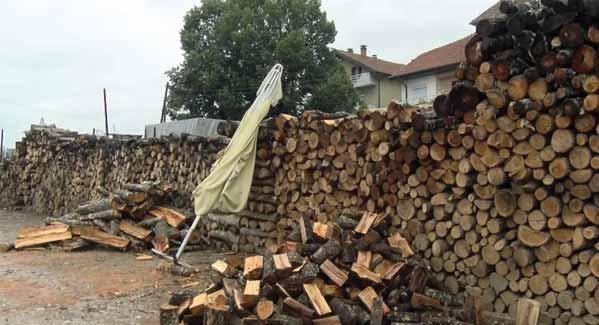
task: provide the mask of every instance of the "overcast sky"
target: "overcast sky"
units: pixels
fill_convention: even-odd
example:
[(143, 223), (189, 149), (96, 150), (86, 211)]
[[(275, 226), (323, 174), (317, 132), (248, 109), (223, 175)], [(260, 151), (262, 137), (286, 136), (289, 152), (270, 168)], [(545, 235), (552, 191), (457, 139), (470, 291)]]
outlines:
[[(45, 122), (90, 134), (93, 128), (103, 129), (102, 88), (107, 88), (110, 132), (142, 134), (144, 125), (159, 121), (167, 70), (181, 62), (179, 34), (185, 12), (195, 5), (200, 5), (200, 0), (4, 0), (0, 4), (0, 74), (0, 127), (5, 129), (5, 146), (12, 147), (31, 123), (39, 123), (42, 117)], [(421, 52), (440, 46), (472, 33), (474, 28), (467, 24), (496, 0), (455, 0), (449, 1), (427, 0), (322, 0), (323, 8), (336, 24), (338, 35), (334, 46), (343, 49), (368, 44), (370, 54), (401, 63), (407, 63)]]

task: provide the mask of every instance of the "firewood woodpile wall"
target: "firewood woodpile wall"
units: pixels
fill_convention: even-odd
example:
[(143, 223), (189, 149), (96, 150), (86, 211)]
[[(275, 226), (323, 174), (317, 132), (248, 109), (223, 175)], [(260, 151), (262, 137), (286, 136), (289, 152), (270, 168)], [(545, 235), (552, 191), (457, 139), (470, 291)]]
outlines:
[[(390, 224), (380, 235), (385, 239), (399, 233), (408, 240), (415, 252), (428, 260), (437, 280), (454, 294), (464, 288), (481, 294), (492, 301), (494, 311), (515, 314), (517, 298), (523, 296), (541, 301), (543, 310), (559, 324), (595, 324), (599, 322), (599, 254), (596, 242), (599, 237), (599, 132), (597, 124), (599, 89), (597, 53), (599, 30), (591, 16), (599, 12), (597, 2), (544, 0), (515, 6), (511, 1), (501, 1), (501, 9), (506, 17), (481, 21), (466, 51), (467, 62), (457, 69), (458, 82), (448, 95), (435, 99), (434, 110), (418, 110), (392, 105), (385, 110), (367, 110), (355, 116), (306, 112), (299, 119), (283, 115), (272, 120), (272, 147), (265, 145), (256, 168), (255, 194), (254, 212), (228, 219), (221, 216), (206, 217), (203, 227), (212, 239), (218, 239), (230, 247), (269, 246), (277, 242), (293, 247), (301, 242), (300, 219), (311, 230), (317, 225), (357, 223), (365, 211), (385, 213)], [(157, 161), (186, 164), (190, 159), (179, 158), (182, 153), (154, 143), (163, 150), (153, 157), (148, 146), (123, 152), (117, 166), (144, 172)], [(65, 181), (44, 186), (62, 195), (48, 202), (48, 207), (58, 208), (75, 188), (93, 191), (93, 177), (64, 177)], [(19, 185), (25, 202), (31, 202), (44, 184), (40, 171), (24, 168)], [(78, 170), (86, 170), (85, 164), (50, 154), (37, 154), (32, 145), (21, 158), (36, 159), (41, 167), (63, 160)], [(192, 185), (179, 189), (190, 194), (198, 180), (191, 181), (189, 168), (175, 174)], [(57, 175), (67, 172), (64, 164), (50, 170)], [(70, 145), (53, 138), (54, 147)], [(104, 171), (117, 163), (107, 158)], [(122, 183), (140, 180), (126, 177)]]
[(481, 22), (466, 49), (467, 62), (457, 69), (458, 82), (448, 95), (435, 99), (434, 112), (414, 112), (409, 127), (403, 124), (402, 107), (392, 106), (386, 110), (361, 112), (357, 117), (334, 118), (306, 113), (299, 119), (281, 116), (276, 121), (273, 149), (273, 168), (277, 171), (275, 191), (278, 201), (279, 225), (290, 241), (299, 242), (298, 218), (303, 217), (318, 223), (343, 222), (362, 211), (387, 212), (392, 224), (383, 238), (398, 232), (408, 239), (415, 251), (429, 260), (438, 280), (454, 293), (465, 287), (482, 294), (492, 302), (495, 311), (515, 313), (517, 297), (526, 296), (542, 302), (542, 309), (560, 324), (594, 324), (598, 322), (599, 232), (599, 175), (599, 131), (597, 124), (599, 81), (597, 74), (597, 51), (599, 28), (589, 16), (599, 12), (597, 2), (545, 1), (514, 6), (512, 2), (503, 1), (500, 8), (506, 17)]
[(16, 191), (16, 182), (14, 182), (14, 169), (10, 167), (14, 166), (6, 161), (4, 163), (0, 163), (0, 207), (17, 206), (17, 199), (15, 195)]
[(223, 137), (210, 138), (187, 136), (137, 140), (122, 142), (86, 135), (80, 135), (74, 132), (50, 127), (33, 126), (21, 143), (16, 157), (4, 167), (7, 172), (0, 177), (0, 197), (8, 201), (9, 196), (14, 195), (10, 202), (32, 207), (36, 213), (58, 216), (77, 207), (82, 202), (99, 198), (95, 188), (102, 187), (110, 189), (117, 189), (127, 183), (141, 182), (147, 180), (158, 180), (173, 187), (178, 194), (174, 200), (177, 207), (191, 211), (193, 207), (192, 193), (196, 185), (208, 175), (218, 152), (226, 146), (229, 140)]

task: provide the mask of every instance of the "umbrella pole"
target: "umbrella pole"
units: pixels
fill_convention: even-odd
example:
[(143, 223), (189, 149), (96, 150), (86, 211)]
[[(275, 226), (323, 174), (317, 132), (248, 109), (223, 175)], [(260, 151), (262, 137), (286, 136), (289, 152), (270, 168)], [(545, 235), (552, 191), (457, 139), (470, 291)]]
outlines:
[[(170, 256), (155, 249), (152, 249), (152, 252), (161, 257), (168, 260), (175, 262), (175, 261), (174, 257)], [(174, 264), (179, 265), (188, 268), (197, 272), (199, 271), (196, 268), (189, 264), (178, 261)]]
[(174, 256), (169, 256), (165, 254), (154, 249), (152, 249), (152, 252), (164, 258), (168, 259), (172, 261), (177, 265), (194, 268), (189, 265), (184, 263), (179, 262), (179, 259), (183, 253), (186, 246), (190, 238), (192, 233), (196, 228), (201, 218), (201, 216), (196, 216), (195, 220), (194, 221), (188, 231), (182, 243), (178, 250)]
[[(257, 96), (256, 101), (260, 100), (264, 100), (263, 96), (270, 96), (277, 86), (282, 74), (283, 70), (283, 66), (277, 63), (270, 71), (260, 86), (257, 92)], [(187, 266), (183, 263), (179, 263), (179, 259), (183, 253), (186, 246), (190, 238), (192, 233), (196, 228), (202, 216), (198, 215), (195, 219), (192, 225), (188, 231), (181, 245), (178, 250), (174, 256), (169, 256), (163, 253), (153, 250), (152, 251), (158, 255), (173, 261), (175, 264), (180, 265)]]
[(201, 218), (201, 216), (196, 216), (195, 220), (194, 221), (188, 231), (174, 258), (176, 264), (178, 260), (184, 251), (185, 248), (192, 234), (192, 233), (196, 228)]

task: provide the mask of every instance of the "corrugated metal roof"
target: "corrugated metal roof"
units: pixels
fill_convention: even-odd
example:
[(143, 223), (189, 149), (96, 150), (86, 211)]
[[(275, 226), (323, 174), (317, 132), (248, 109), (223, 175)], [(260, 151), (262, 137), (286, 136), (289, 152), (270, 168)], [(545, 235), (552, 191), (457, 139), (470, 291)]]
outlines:
[(225, 121), (221, 120), (204, 118), (192, 118), (194, 119), (189, 119), (169, 122), (160, 124), (146, 125), (145, 130), (145, 138), (159, 138), (165, 136), (187, 134), (206, 137), (218, 135), (217, 129), (219, 124)]

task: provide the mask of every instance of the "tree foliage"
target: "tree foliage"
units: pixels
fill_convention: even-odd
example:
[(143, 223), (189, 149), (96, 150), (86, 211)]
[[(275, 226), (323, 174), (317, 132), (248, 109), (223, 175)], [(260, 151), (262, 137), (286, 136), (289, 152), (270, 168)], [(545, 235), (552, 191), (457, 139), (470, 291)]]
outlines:
[(336, 33), (334, 23), (328, 21), (326, 15), (321, 9), (320, 0), (203, 0), (201, 6), (192, 8), (185, 16), (181, 37), (184, 59), (182, 63), (168, 72), (171, 88), (168, 100), (169, 115), (176, 119), (196, 116), (229, 119), (239, 119), (255, 98), (255, 94), (262, 80), (275, 63), (282, 63), (285, 68), (283, 79), (284, 97), (276, 112), (295, 114), (305, 109), (317, 109), (325, 111), (352, 110), (357, 102), (357, 96), (348, 78), (332, 50), (328, 47), (334, 40)]

